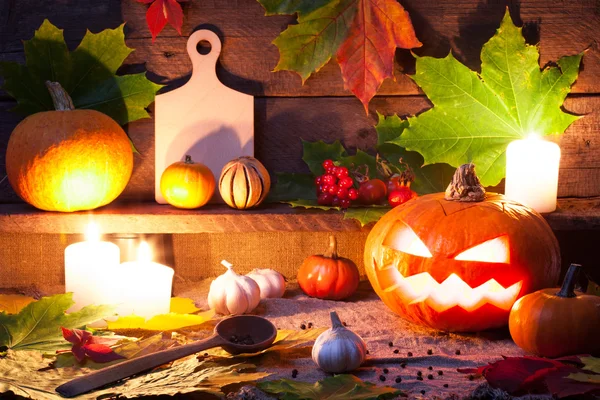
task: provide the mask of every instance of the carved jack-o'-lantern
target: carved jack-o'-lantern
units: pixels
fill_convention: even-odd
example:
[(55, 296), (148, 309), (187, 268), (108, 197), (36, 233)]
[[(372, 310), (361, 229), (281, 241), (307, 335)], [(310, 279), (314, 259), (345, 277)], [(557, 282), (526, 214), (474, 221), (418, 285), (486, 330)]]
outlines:
[[(557, 240), (543, 217), (533, 210), (497, 194), (485, 193), (474, 173), (473, 166), (465, 165), (459, 169), (447, 192), (422, 196), (393, 209), (376, 224), (368, 237), (365, 252), (365, 264), (368, 277), (377, 294), (393, 311), (411, 321), (445, 331), (477, 331), (506, 325), (511, 307), (518, 298), (533, 291), (556, 284), (560, 270), (560, 255)], [(475, 180), (476, 186), (468, 185), (468, 179)], [(446, 200), (455, 196), (464, 201)]]

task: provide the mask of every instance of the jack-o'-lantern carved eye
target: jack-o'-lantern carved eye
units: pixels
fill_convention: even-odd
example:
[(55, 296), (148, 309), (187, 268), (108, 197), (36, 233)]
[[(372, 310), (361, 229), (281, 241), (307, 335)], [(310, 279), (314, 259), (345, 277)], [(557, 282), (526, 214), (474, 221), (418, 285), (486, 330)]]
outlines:
[(493, 239), (492, 239), (477, 245), (461, 253), (455, 257), (455, 260), (484, 262), (495, 263), (510, 263), (510, 252), (508, 236), (504, 235)]
[(410, 227), (400, 222), (396, 222), (384, 240), (383, 245), (398, 251), (417, 256), (428, 258), (432, 257), (431, 253), (423, 242), (414, 232)]

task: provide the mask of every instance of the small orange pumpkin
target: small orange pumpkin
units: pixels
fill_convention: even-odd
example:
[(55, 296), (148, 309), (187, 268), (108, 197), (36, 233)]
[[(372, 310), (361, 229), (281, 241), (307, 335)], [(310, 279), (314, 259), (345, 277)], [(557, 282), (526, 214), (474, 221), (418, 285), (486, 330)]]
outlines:
[(305, 259), (299, 270), (297, 278), (301, 288), (307, 295), (321, 299), (340, 300), (351, 296), (356, 290), (358, 286), (360, 277), (358, 269), (355, 263), (349, 259), (337, 256), (337, 242), (334, 236), (330, 236), (330, 245), (328, 251), (321, 255), (314, 255)]
[(42, 210), (68, 212), (93, 209), (108, 204), (121, 194), (129, 181), (133, 168), (133, 153), (129, 139), (118, 123), (103, 113), (93, 110), (75, 110), (69, 96), (58, 83), (46, 82), (52, 97), (56, 111), (40, 112), (27, 117), (13, 130), (8, 143), (6, 155), (6, 167), (8, 179), (15, 192), (25, 201), (33, 206)]
[(161, 176), (160, 189), (163, 196), (168, 203), (178, 208), (191, 209), (198, 208), (206, 204), (211, 198), (215, 189), (215, 180), (214, 176), (209, 168), (203, 164), (193, 162), (191, 156), (185, 155), (185, 161), (174, 163), (167, 167)]
[(540, 356), (552, 358), (577, 354), (600, 354), (600, 341), (597, 336), (600, 331), (600, 297), (574, 291), (575, 281), (581, 266), (576, 264), (571, 264), (561, 288), (543, 289), (527, 295), (518, 300), (514, 305), (509, 315), (509, 327), (510, 333), (515, 343), (528, 352)]

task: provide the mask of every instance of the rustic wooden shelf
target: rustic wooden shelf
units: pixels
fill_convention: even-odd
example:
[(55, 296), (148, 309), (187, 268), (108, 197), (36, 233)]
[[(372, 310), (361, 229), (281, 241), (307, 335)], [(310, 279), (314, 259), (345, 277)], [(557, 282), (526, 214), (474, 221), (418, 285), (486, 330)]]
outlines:
[[(106, 233), (193, 233), (302, 231), (306, 232), (341, 231), (353, 231), (368, 230), (369, 226), (362, 228), (355, 220), (344, 220), (341, 213), (332, 211), (294, 209), (284, 204), (269, 205), (261, 208), (243, 211), (234, 210), (222, 205), (213, 205), (197, 210), (184, 210), (154, 203), (114, 204), (92, 212), (63, 213), (45, 212), (39, 211), (25, 204), (0, 204), (0, 233), (81, 233), (91, 218), (101, 225), (102, 231)], [(600, 198), (586, 198), (584, 199), (559, 199), (559, 210), (545, 216), (553, 230), (600, 230)]]

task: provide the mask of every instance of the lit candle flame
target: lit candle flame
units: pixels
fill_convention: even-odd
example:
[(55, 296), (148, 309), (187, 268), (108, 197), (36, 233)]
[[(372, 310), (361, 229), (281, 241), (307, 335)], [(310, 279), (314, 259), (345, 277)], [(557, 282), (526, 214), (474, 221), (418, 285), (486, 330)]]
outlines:
[(541, 140), (541, 135), (534, 131), (533, 131), (529, 133), (526, 138), (528, 140)]
[(147, 263), (151, 262), (152, 258), (152, 253), (150, 247), (146, 241), (142, 241), (139, 246), (138, 248), (137, 261)]
[(86, 230), (85, 237), (87, 241), (93, 241), (95, 242), (100, 241), (100, 230), (98, 226), (95, 222), (91, 221), (87, 226)]

